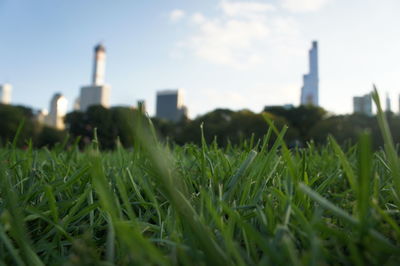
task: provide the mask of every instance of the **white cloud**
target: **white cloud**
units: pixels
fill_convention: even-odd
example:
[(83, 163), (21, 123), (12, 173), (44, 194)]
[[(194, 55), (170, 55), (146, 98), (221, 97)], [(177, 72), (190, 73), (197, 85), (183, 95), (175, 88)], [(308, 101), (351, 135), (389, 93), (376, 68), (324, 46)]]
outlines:
[(203, 14), (202, 14), (198, 12), (194, 14), (191, 17), (192, 22), (196, 24), (200, 24), (204, 22), (206, 19)]
[(286, 9), (290, 11), (295, 13), (306, 12), (310, 12), (317, 11), (325, 6), (331, 0), (281, 0), (281, 6)]
[(280, 16), (275, 12), (275, 6), (261, 2), (234, 1), (234, 2), (223, 0), (218, 4), (219, 14), (214, 17), (207, 17), (200, 13), (195, 13), (191, 16), (191, 20), (194, 33), (181, 42), (179, 49), (183, 48), (191, 52), (197, 57), (211, 63), (229, 66), (238, 69), (247, 69), (263, 63), (271, 57), (268, 53), (268, 48), (274, 47), (281, 51), (285, 49), (284, 53), (293, 54), (297, 46), (295, 42), (300, 35), (296, 21), (290, 18)]
[(184, 18), (186, 14), (185, 15), (185, 11), (178, 9), (174, 9), (176, 10), (171, 11), (169, 15), (169, 17), (170, 21), (175, 22), (177, 22)]
[(233, 17), (254, 17), (255, 15), (269, 11), (275, 11), (275, 7), (272, 5), (266, 3), (256, 2), (246, 2), (242, 1), (234, 2), (224, 0), (224, 1), (221, 2), (219, 6), (222, 10), (225, 15)]
[(262, 40), (268, 36), (270, 30), (264, 23), (256, 21), (247, 21), (232, 19), (226, 20), (220, 20), (207, 20), (199, 25), (198, 33), (191, 37), (188, 43), (191, 49), (193, 49), (195, 54), (199, 57), (213, 63), (230, 65), (239, 68), (245, 67), (257, 61), (257, 55), (253, 52), (255, 43)]

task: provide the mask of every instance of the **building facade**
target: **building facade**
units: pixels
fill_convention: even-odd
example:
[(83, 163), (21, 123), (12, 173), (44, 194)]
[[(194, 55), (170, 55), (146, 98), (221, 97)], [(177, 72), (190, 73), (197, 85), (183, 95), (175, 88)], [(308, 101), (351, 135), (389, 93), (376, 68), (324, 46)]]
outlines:
[(92, 79), (92, 84), (81, 88), (79, 100), (79, 109), (82, 111), (86, 111), (90, 106), (95, 105), (101, 105), (107, 108), (109, 107), (110, 88), (111, 87), (105, 84), (105, 76), (106, 54), (105, 47), (100, 44), (95, 47), (94, 52), (94, 61)]
[(105, 85), (96, 86), (92, 85), (88, 85), (90, 86), (85, 86), (81, 88), (80, 98), (79, 105), (79, 110), (84, 111), (86, 111), (90, 106), (97, 105), (101, 105), (104, 107), (108, 108), (109, 106), (109, 97), (110, 87)]
[(353, 112), (356, 114), (362, 114), (370, 116), (372, 116), (372, 99), (370, 94), (365, 94), (367, 95), (353, 97)]
[(389, 94), (387, 94), (386, 97), (386, 112), (390, 112), (392, 111), (391, 108), (391, 100)]
[(300, 105), (310, 105), (319, 106), (319, 86), (318, 63), (318, 46), (317, 41), (312, 41), (312, 47), (309, 52), (309, 73), (304, 75), (303, 76), (303, 86), (301, 89), (301, 98)]
[(67, 109), (68, 103), (67, 99), (61, 94), (60, 93), (56, 93), (51, 100), (50, 105), (50, 110), (45, 120), (47, 125), (53, 127), (57, 129), (62, 130), (65, 128), (64, 118), (67, 113)]
[(3, 84), (1, 85), (0, 86), (0, 103), (5, 104), (10, 104), (11, 102), (11, 98), (12, 86), (9, 84)]
[(165, 90), (157, 92), (156, 115), (157, 118), (163, 119), (171, 121), (176, 122), (180, 121), (184, 116), (187, 116), (187, 108), (183, 105), (183, 101), (182, 94), (179, 90)]

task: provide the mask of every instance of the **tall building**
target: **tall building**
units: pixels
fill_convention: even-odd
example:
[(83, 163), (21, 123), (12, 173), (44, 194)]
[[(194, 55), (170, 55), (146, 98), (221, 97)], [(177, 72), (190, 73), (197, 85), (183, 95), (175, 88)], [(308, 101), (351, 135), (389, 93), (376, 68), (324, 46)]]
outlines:
[(106, 53), (105, 48), (102, 44), (98, 44), (94, 50), (94, 60), (92, 80), (92, 84), (81, 88), (79, 103), (79, 107), (81, 111), (86, 111), (89, 106), (96, 105), (101, 105), (105, 107), (109, 107), (109, 102), (110, 86), (105, 84), (105, 75)]
[(310, 69), (308, 74), (303, 75), (303, 86), (301, 90), (301, 105), (310, 105), (319, 106), (319, 87), (318, 64), (318, 48), (317, 41), (312, 41), (312, 47), (309, 52), (309, 65)]
[(391, 112), (391, 101), (388, 93), (386, 96), (386, 112)]
[(370, 116), (372, 116), (372, 99), (370, 94), (365, 94), (367, 95), (353, 97), (353, 111), (354, 113), (363, 114)]
[(64, 119), (65, 116), (67, 112), (67, 108), (68, 102), (66, 98), (61, 94), (60, 93), (56, 93), (51, 100), (50, 105), (50, 110), (46, 118), (46, 124), (50, 126), (61, 130), (65, 128)]
[(10, 104), (11, 102), (11, 98), (12, 86), (9, 84), (3, 84), (1, 85), (0, 86), (0, 103), (5, 104)]
[(42, 109), (38, 111), (35, 115), (35, 117), (36, 121), (40, 123), (41, 124), (48, 124), (48, 113), (47, 109)]
[(74, 102), (73, 105), (73, 110), (75, 111), (79, 111), (80, 109), (80, 97), (77, 97)]
[(182, 93), (178, 90), (165, 90), (157, 92), (156, 115), (157, 118), (163, 119), (171, 121), (176, 122), (180, 121), (183, 117), (187, 115), (187, 108), (183, 104)]

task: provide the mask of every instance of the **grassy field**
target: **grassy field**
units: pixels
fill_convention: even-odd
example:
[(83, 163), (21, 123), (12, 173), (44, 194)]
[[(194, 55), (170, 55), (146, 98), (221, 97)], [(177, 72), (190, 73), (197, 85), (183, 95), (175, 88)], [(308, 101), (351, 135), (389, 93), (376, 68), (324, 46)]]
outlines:
[[(199, 265), (337, 265), (400, 265), (400, 162), (383, 114), (379, 112), (378, 119), (386, 145), (380, 152), (372, 153), (368, 132), (361, 135), (359, 144), (343, 149), (331, 138), (325, 147), (314, 147), (312, 143), (303, 149), (288, 150), (282, 140), (285, 130), (270, 130), (260, 142), (250, 140), (239, 147), (229, 147), (222, 150), (215, 145), (185, 146), (164, 145), (158, 142), (152, 131), (140, 126), (134, 134), (140, 142), (131, 152), (120, 148), (112, 152), (100, 152), (96, 140), (84, 153), (73, 146), (66, 149), (61, 145), (51, 150), (19, 150), (12, 147), (0, 150), (0, 263), (4, 265)], [(270, 144), (271, 134), (278, 134), (278, 139)]]

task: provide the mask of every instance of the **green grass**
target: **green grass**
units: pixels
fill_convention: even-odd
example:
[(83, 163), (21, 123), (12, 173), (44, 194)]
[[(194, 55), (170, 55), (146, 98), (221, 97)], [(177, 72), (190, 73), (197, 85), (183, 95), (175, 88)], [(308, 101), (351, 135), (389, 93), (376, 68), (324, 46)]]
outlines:
[[(309, 265), (347, 264), (364, 265), (400, 265), (399, 159), (382, 112), (377, 117), (385, 140), (385, 149), (373, 154), (368, 131), (361, 135), (357, 145), (344, 150), (331, 137), (325, 147), (315, 148), (311, 142), (307, 148), (288, 150), (283, 140), (286, 128), (279, 131), (271, 125), (263, 140), (256, 142), (245, 142), (239, 147), (218, 148), (215, 144), (207, 146), (204, 140), (201, 147), (190, 145), (180, 146), (160, 144), (151, 128), (137, 127), (134, 135), (140, 141), (133, 151), (127, 151), (120, 147), (112, 152), (99, 152), (97, 140), (83, 153), (75, 145), (66, 150), (62, 145), (51, 150), (34, 150), (30, 147), (24, 151), (9, 147), (0, 151), (0, 263), (4, 265), (133, 265)], [(270, 143), (271, 134), (279, 134), (276, 142)], [(379, 100), (376, 93), (374, 99)]]

